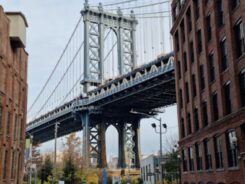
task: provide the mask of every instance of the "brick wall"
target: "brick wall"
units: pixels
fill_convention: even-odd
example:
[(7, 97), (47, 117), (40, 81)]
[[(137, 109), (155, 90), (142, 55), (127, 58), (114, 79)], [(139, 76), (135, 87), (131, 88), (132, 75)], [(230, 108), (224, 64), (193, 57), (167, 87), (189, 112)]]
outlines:
[(18, 184), (22, 183), (24, 158), (25, 130), (26, 121), (27, 97), (27, 59), (28, 55), (22, 47), (16, 47), (16, 44), (10, 41), (9, 34), (9, 20), (5, 14), (2, 7), (0, 5), (0, 106), (2, 110), (2, 115), (0, 121), (0, 183), (18, 183)]
[[(225, 183), (229, 184), (235, 182), (245, 184), (245, 157), (244, 153), (245, 149), (244, 139), (245, 133), (245, 107), (242, 106), (241, 100), (241, 96), (245, 95), (240, 92), (239, 74), (245, 69), (245, 52), (238, 59), (236, 56), (236, 51), (234, 27), (240, 19), (242, 22), (243, 29), (245, 32), (245, 1), (240, 1), (237, 7), (233, 8), (231, 4), (236, 0), (221, 0), (224, 20), (224, 25), (218, 26), (220, 14), (218, 10), (218, 0), (198, 0), (188, 0), (182, 1), (174, 0), (172, 3), (173, 25), (171, 32), (174, 38), (174, 44), (176, 76), (176, 89), (178, 109), (179, 127), (180, 140), (179, 142), (181, 155), (182, 150), (192, 147), (194, 151), (193, 155), (194, 159), (194, 170), (182, 171), (182, 182), (195, 183), (201, 182), (206, 183), (210, 182), (215, 183)], [(228, 167), (228, 143), (227, 138), (229, 130), (234, 130), (237, 138), (236, 156), (238, 163), (236, 167)], [(221, 145), (223, 165), (222, 169), (217, 169), (216, 165), (215, 150), (215, 143), (214, 145), (215, 136), (220, 136), (222, 145)], [(205, 169), (204, 146), (203, 141), (206, 139), (210, 140), (212, 169)], [(224, 86), (227, 82), (230, 84), (231, 102), (231, 112), (227, 114), (225, 104)], [(227, 48), (227, 57), (228, 67), (223, 72), (222, 67), (223, 59), (221, 53), (221, 48), (220, 43), (225, 37)], [(197, 143), (201, 143), (202, 159), (202, 169), (198, 172), (194, 145)], [(215, 79), (210, 82), (210, 62), (209, 55), (213, 53), (214, 63)], [(201, 85), (200, 66), (203, 65), (204, 71), (204, 79), (205, 87), (201, 90)], [(212, 94), (217, 94), (217, 112), (213, 111)], [(211, 24), (211, 39), (208, 41), (208, 29), (207, 18), (210, 14)], [(198, 109), (198, 116), (197, 123), (200, 127), (195, 130), (196, 124), (194, 109)], [(207, 118), (205, 121), (205, 114), (201, 105), (205, 102), (207, 105)], [(196, 87), (196, 96), (193, 92), (194, 85), (193, 84), (192, 75), (195, 75)], [(192, 57), (191, 52), (193, 50), (194, 56), (193, 63), (191, 60)], [(193, 49), (189, 48), (192, 41)], [(217, 120), (214, 119), (216, 113), (218, 116)], [(187, 69), (185, 71), (185, 65), (187, 65)], [(199, 51), (200, 44), (202, 49)], [(185, 61), (185, 54), (186, 52), (186, 64)], [(199, 38), (198, 32), (201, 33)], [(186, 97), (189, 95), (190, 100)], [(189, 27), (193, 28), (190, 31)], [(200, 36), (202, 41), (199, 41)], [(179, 91), (182, 90), (182, 95)], [(182, 124), (184, 125), (182, 131)]]

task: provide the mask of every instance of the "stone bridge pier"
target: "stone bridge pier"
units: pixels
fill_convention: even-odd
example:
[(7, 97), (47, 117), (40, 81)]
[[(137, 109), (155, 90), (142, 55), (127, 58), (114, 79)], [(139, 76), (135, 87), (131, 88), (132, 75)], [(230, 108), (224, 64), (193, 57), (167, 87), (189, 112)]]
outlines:
[(106, 118), (99, 116), (97, 116), (101, 118), (94, 118), (93, 114), (92, 115), (89, 111), (83, 112), (80, 115), (83, 128), (83, 155), (86, 168), (87, 167), (94, 167), (103, 168), (107, 167), (106, 144), (106, 131), (109, 126), (112, 125), (115, 127), (118, 132), (118, 168), (140, 168), (140, 138), (139, 140), (140, 132), (140, 119), (127, 120), (110, 120)]

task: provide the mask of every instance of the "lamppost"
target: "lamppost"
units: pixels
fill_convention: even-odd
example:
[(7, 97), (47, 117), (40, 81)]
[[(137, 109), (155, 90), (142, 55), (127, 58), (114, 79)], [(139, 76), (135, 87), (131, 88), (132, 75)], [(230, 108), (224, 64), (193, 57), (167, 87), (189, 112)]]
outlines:
[[(162, 119), (148, 114), (146, 113), (134, 111), (135, 110), (131, 109), (130, 113), (135, 114), (143, 115), (149, 117), (149, 118), (153, 118), (159, 122), (159, 133), (157, 130), (157, 125), (154, 123), (151, 124), (151, 125), (155, 130), (156, 133), (160, 135), (160, 156), (159, 161), (160, 177), (160, 184), (163, 184), (163, 180), (162, 167), (161, 163), (163, 155), (162, 150), (162, 134), (165, 134), (167, 130), (167, 124), (163, 123), (162, 124)], [(166, 131), (163, 132), (162, 129), (162, 125), (163, 127)]]
[(56, 176), (57, 171), (55, 170), (57, 170), (56, 166), (56, 162), (57, 150), (57, 137), (59, 125), (61, 123), (56, 122), (58, 123), (55, 123), (54, 137), (55, 137), (54, 152), (54, 174), (53, 178), (57, 177)]

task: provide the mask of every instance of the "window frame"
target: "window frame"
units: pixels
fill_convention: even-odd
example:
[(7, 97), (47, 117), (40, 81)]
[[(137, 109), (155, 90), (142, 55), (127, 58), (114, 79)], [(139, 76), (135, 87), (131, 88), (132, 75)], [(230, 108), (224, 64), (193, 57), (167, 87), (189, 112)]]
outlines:
[(223, 169), (224, 167), (223, 153), (222, 150), (222, 136), (220, 135), (216, 135), (214, 138), (214, 145), (215, 157), (215, 161), (216, 169)]
[(230, 135), (232, 135), (233, 132), (235, 135), (236, 136), (237, 136), (236, 133), (236, 130), (235, 129), (231, 129), (227, 131), (226, 134), (226, 139), (227, 149), (228, 163), (228, 167), (231, 168), (238, 167), (238, 157), (237, 159), (238, 155), (237, 149), (234, 144), (233, 146), (230, 139), (231, 138)]
[(222, 72), (226, 70), (226, 68), (227, 70), (229, 66), (228, 59), (228, 47), (226, 37), (224, 37), (220, 42), (220, 47), (221, 63), (221, 70)]
[(235, 42), (236, 56), (237, 59), (241, 57), (245, 54), (245, 40), (244, 31), (243, 22), (241, 18), (235, 23), (235, 24), (233, 28), (234, 35), (235, 39), (234, 38)]
[(212, 156), (210, 143), (211, 143), (209, 139), (204, 139), (204, 147), (205, 163), (205, 169), (207, 170), (211, 170), (212, 168)]
[[(223, 100), (225, 104), (224, 103), (225, 111), (225, 115), (228, 115), (232, 113), (232, 106), (231, 91), (231, 82), (229, 81), (227, 82), (223, 85), (223, 93), (224, 97), (223, 95)], [(228, 92), (227, 90), (228, 88), (229, 90)], [(229, 92), (229, 95), (228, 93)]]
[(197, 171), (199, 171), (203, 170), (202, 163), (202, 152), (201, 143), (197, 143), (199, 142), (195, 143), (195, 149), (196, 159)]
[(245, 95), (242, 94), (245, 94), (245, 68), (240, 72), (239, 77), (239, 83), (240, 97), (240, 101), (241, 107), (245, 107)]

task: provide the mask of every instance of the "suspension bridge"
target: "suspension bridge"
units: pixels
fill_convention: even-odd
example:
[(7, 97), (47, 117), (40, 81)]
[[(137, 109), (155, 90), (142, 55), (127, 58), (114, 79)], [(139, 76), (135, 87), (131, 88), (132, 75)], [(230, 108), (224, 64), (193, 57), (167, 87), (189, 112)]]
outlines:
[[(113, 8), (117, 3), (107, 5), (112, 9), (107, 9), (101, 4), (97, 7), (90, 6), (87, 0), (85, 0), (84, 8), (81, 12), (81, 16), (66, 46), (54, 68), (37, 97), (31, 105), (28, 111), (29, 122), (26, 129), (27, 135), (32, 135), (34, 143), (42, 143), (54, 139), (55, 128), (59, 123), (59, 130), (56, 135), (59, 137), (81, 130), (83, 131), (83, 155), (87, 167), (91, 166), (91, 159), (97, 159), (97, 166), (102, 168), (107, 166), (106, 155), (105, 133), (108, 126), (112, 125), (117, 128), (119, 139), (119, 156), (118, 167), (123, 168), (130, 164), (130, 167), (139, 168), (140, 153), (139, 144), (139, 131), (140, 121), (144, 116), (130, 113), (132, 109), (152, 115), (156, 114), (156, 109), (174, 104), (176, 101), (175, 91), (174, 64), (173, 53), (163, 54), (157, 57), (157, 53), (162, 53), (164, 49), (163, 26), (164, 13), (170, 11), (156, 11), (154, 16), (146, 17), (151, 13), (134, 12), (132, 11), (128, 14), (124, 14), (123, 10), (134, 9), (139, 9), (158, 6), (168, 2), (166, 1), (152, 2), (149, 4), (140, 4), (117, 9)], [(153, 25), (144, 23), (152, 23), (143, 20), (157, 18)], [(155, 26), (151, 33), (143, 28), (151, 28)], [(142, 55), (137, 50), (141, 50)]]

